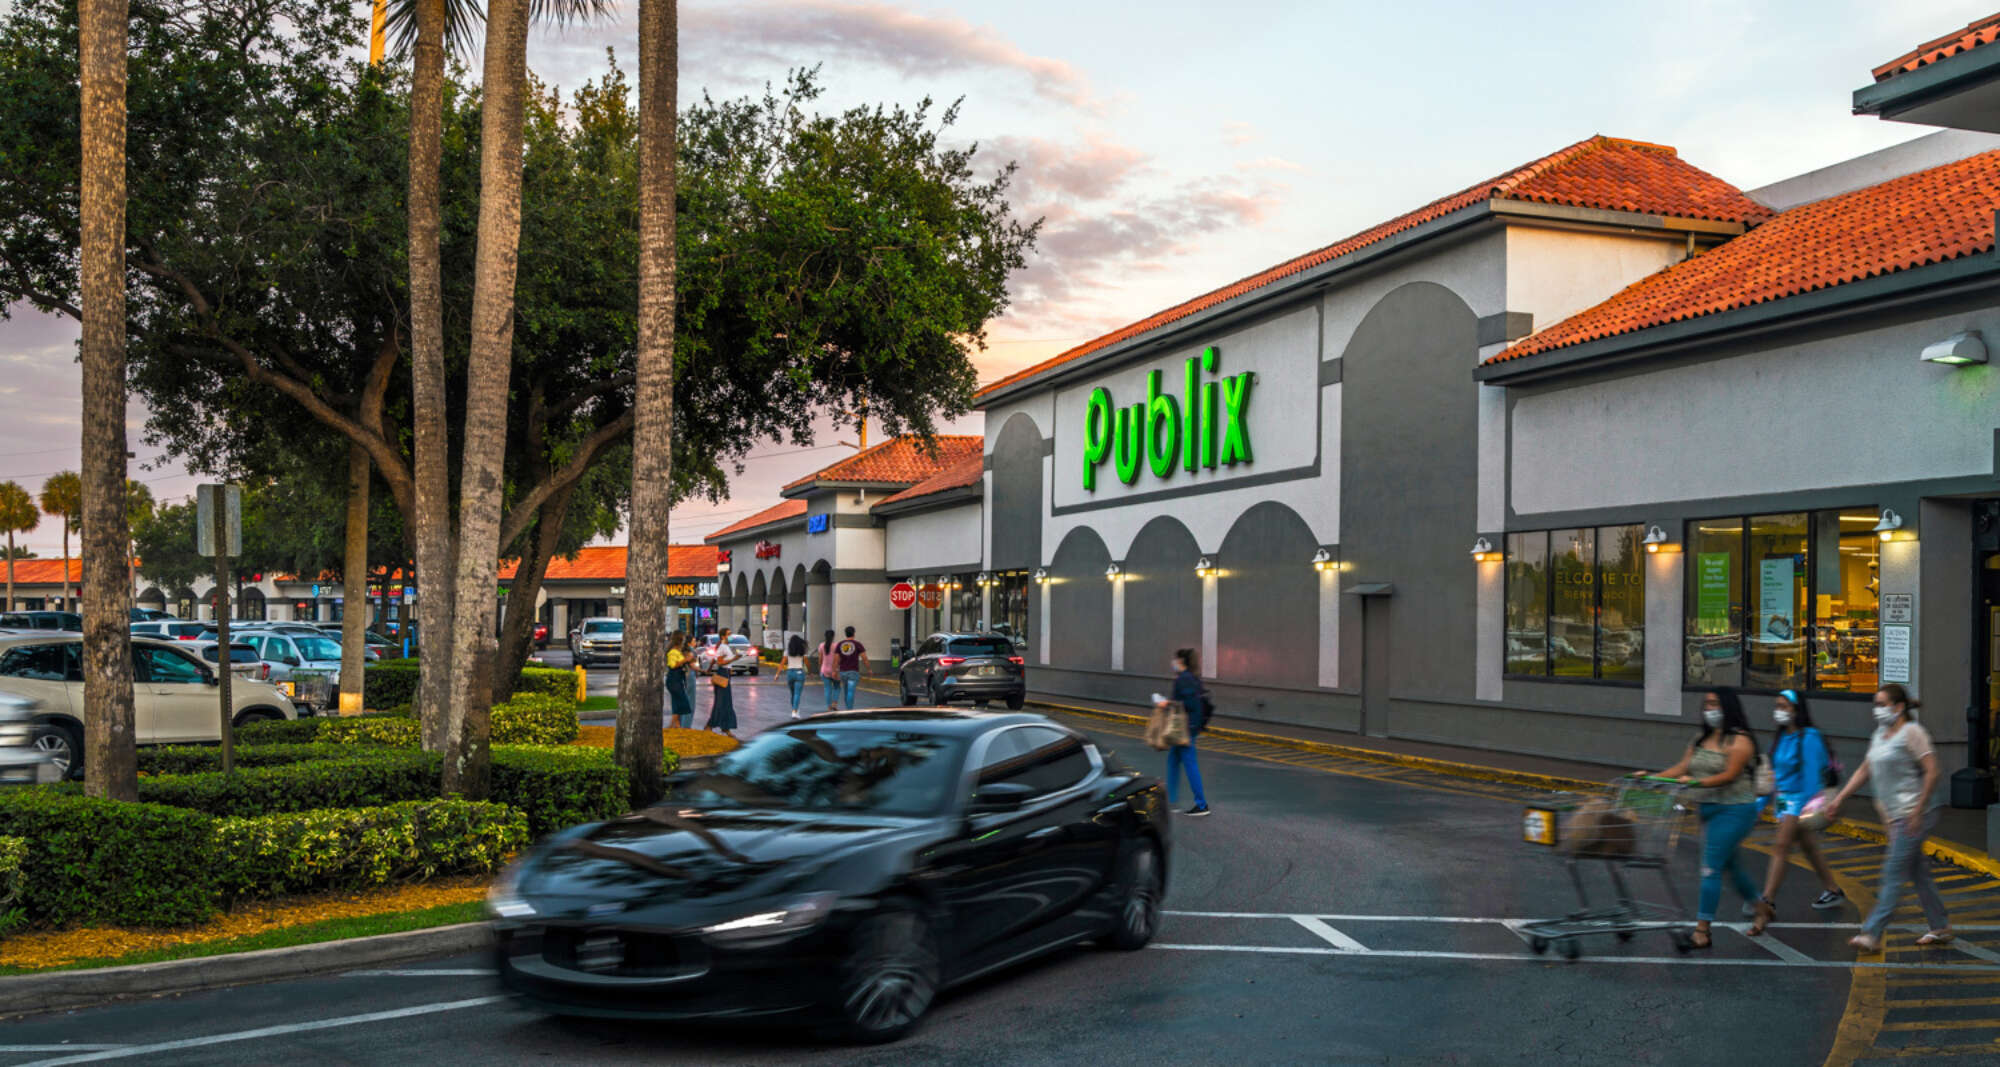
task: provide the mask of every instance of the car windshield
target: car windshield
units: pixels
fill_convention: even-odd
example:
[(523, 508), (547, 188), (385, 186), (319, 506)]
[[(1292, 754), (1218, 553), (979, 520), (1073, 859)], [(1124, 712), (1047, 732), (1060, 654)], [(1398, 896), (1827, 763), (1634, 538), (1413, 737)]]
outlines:
[(194, 635), (203, 632), (206, 628), (202, 623), (181, 623), (167, 627), (167, 632), (177, 637)]
[(741, 635), (732, 635), (729, 639), (730, 645), (750, 645), (750, 641), (745, 637)]
[(962, 741), (956, 737), (855, 725), (834, 727), (800, 726), (784, 732), (766, 732), (720, 758), (711, 770), (675, 786), (670, 802), (695, 807), (750, 807), (816, 811), (848, 811), (907, 816), (934, 814), (944, 809), (956, 785), (961, 765)]
[[(254, 647), (247, 645), (231, 645), (231, 662), (244, 664), (255, 663), (259, 662), (259, 654)], [(205, 660), (212, 663), (217, 661), (218, 655), (217, 646), (211, 645), (201, 648), (201, 654)]]
[(583, 632), (587, 634), (622, 634), (623, 628), (622, 621), (612, 620), (610, 621), (599, 621), (586, 623), (583, 628)]
[(995, 637), (953, 639), (949, 641), (949, 654), (964, 656), (1013, 656), (1012, 644), (1004, 639)]
[(304, 659), (316, 661), (336, 661), (342, 658), (338, 643), (323, 637), (292, 636), (292, 639)]

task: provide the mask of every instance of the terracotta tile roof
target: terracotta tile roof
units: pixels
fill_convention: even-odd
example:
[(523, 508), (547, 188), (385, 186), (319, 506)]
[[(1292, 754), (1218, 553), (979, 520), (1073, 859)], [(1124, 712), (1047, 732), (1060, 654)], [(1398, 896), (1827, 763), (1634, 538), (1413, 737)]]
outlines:
[(1491, 200), (1513, 200), (1736, 223), (1756, 223), (1771, 213), (1737, 188), (1681, 160), (1672, 147), (1597, 135), (1343, 240), (1202, 295), (1056, 355), (1046, 361), (983, 386), (975, 396), (982, 397), (1082, 357), (1378, 243), (1417, 226)]
[(1990, 44), (2000, 37), (2000, 12), (1975, 21), (1963, 29), (1954, 31), (1924, 44), (1909, 52), (1875, 68), (1872, 73), (1876, 81), (1881, 82), (1975, 48)]
[[(56, 585), (64, 582), (64, 561), (59, 557), (53, 559), (35, 558), (14, 560), (14, 579), (17, 584), (43, 584)], [(82, 579), (81, 557), (71, 557), (67, 562), (68, 583), (80, 583)], [(0, 583), (5, 581), (5, 564), (0, 562)]]
[[(558, 557), (551, 560), (545, 575), (546, 581), (623, 581), (627, 575), (628, 545), (590, 546), (580, 549), (574, 560)], [(717, 572), (717, 549), (709, 545), (669, 545), (669, 576), (674, 579), (713, 578)], [(503, 580), (512, 579), (518, 570), (519, 560), (509, 559), (501, 562), (498, 576)]]
[(1994, 211), (2000, 207), (2000, 149), (1788, 210), (1746, 234), (1632, 284), (1609, 299), (1533, 335), (1486, 361), (1490, 364), (1679, 321), (1763, 303), (1994, 250)]
[(704, 538), (705, 543), (712, 545), (732, 534), (787, 519), (803, 516), (807, 509), (807, 503), (803, 499), (787, 500), (718, 530)]
[(984, 460), (983, 452), (967, 457), (909, 488), (895, 494), (876, 504), (872, 510), (889, 505), (979, 484), (983, 478)]
[(983, 437), (972, 435), (941, 435), (934, 438), (935, 453), (928, 451), (920, 440), (912, 437), (892, 438), (786, 485), (786, 491), (817, 482), (886, 484), (906, 487), (918, 483), (968, 456), (983, 453)]

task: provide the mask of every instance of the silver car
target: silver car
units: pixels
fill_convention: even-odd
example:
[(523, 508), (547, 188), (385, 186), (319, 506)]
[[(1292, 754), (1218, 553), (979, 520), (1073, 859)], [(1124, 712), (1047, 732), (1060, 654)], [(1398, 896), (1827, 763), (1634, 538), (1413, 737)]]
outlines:
[(578, 666), (588, 666), (593, 663), (606, 660), (615, 661), (621, 659), (624, 619), (612, 617), (595, 617), (582, 619), (570, 635), (569, 644), (574, 664)]
[(0, 692), (0, 785), (45, 783), (60, 780), (65, 768), (59, 767), (40, 742), (44, 735), (53, 735), (50, 747), (56, 747), (55, 742), (67, 742), (53, 728), (36, 722), (36, 714), (41, 708), (35, 700)]
[(270, 681), (296, 703), (318, 708), (335, 707), (341, 666), (341, 653), (339, 643), (314, 630), (312, 634), (255, 628), (238, 637), (232, 632), (232, 641), (250, 644), (258, 650), (261, 659), (270, 665)]

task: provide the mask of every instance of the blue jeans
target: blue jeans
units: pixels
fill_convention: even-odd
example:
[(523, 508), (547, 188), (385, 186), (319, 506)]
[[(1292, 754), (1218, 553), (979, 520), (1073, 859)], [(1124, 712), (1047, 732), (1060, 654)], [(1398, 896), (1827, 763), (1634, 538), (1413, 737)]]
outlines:
[(1738, 860), (1738, 847), (1757, 824), (1760, 801), (1737, 804), (1701, 803), (1698, 814), (1704, 829), (1698, 919), (1712, 922), (1720, 903), (1723, 873), (1727, 871), (1737, 892), (1748, 902), (1757, 899), (1758, 891)]
[(844, 692), (844, 707), (852, 710), (855, 706), (859, 675), (859, 671), (848, 671), (844, 670), (839, 673)]
[(1195, 746), (1191, 743), (1186, 745), (1174, 746), (1168, 750), (1166, 779), (1167, 799), (1170, 806), (1175, 803), (1176, 787), (1180, 773), (1184, 768), (1196, 808), (1207, 807)]
[(1930, 863), (1922, 848), (1924, 841), (1937, 822), (1938, 812), (1934, 809), (1924, 814), (1917, 832), (1912, 834), (1905, 831), (1902, 820), (1892, 820), (1887, 828), (1889, 839), (1882, 868), (1875, 907), (1863, 924), (1864, 932), (1872, 938), (1879, 938), (1899, 904), (1905, 881), (1913, 883), (1931, 930), (1948, 929), (1949, 919), (1930, 872)]
[(793, 668), (786, 671), (786, 678), (789, 690), (791, 709), (795, 714), (799, 709), (804, 689), (804, 669)]
[(828, 676), (823, 674), (819, 677), (822, 683), (825, 702), (830, 709), (839, 707), (840, 681), (837, 676)]

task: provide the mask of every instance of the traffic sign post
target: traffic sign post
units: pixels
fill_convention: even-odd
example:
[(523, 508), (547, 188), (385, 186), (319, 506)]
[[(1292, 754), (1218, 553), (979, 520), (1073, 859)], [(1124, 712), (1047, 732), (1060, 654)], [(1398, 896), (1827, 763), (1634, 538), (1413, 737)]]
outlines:
[(917, 599), (917, 590), (913, 585), (907, 582), (898, 582), (890, 589), (890, 600), (892, 608), (899, 610), (907, 610), (915, 604)]

